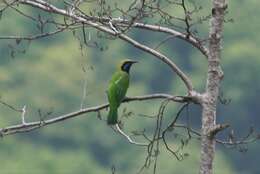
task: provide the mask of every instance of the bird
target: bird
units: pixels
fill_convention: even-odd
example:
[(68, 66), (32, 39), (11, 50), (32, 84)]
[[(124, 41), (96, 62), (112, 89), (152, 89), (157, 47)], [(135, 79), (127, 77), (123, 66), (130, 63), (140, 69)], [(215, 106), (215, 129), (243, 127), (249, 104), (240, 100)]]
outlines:
[(127, 91), (129, 86), (129, 79), (130, 77), (129, 73), (130, 69), (133, 64), (139, 62), (137, 61), (128, 59), (124, 59), (126, 60), (121, 61), (117, 70), (113, 75), (110, 81), (109, 82), (107, 93), (109, 104), (109, 111), (107, 119), (107, 124), (110, 125), (114, 125), (118, 123), (118, 109), (121, 103), (125, 97)]

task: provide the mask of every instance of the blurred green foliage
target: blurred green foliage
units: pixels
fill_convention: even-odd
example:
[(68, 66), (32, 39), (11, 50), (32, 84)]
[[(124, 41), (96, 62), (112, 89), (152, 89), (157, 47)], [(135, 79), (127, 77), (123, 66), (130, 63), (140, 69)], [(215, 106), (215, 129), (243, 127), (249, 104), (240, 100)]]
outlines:
[[(46, 119), (77, 110), (81, 107), (84, 84), (86, 81), (86, 90), (87, 94), (84, 106), (92, 106), (106, 102), (106, 89), (108, 81), (120, 60), (127, 57), (139, 60), (140, 64), (132, 68), (131, 85), (127, 96), (139, 95), (157, 92), (165, 92), (178, 95), (186, 94), (182, 82), (163, 64), (159, 62), (151, 56), (136, 49), (130, 45), (118, 40), (104, 40), (96, 37), (96, 30), (86, 28), (88, 35), (99, 44), (99, 48), (82, 47), (82, 33), (81, 28), (74, 33), (65, 32), (52, 37), (30, 42), (23, 41), (0, 40), (0, 91), (1, 99), (19, 108), (27, 106), (26, 121), (39, 120), (39, 108), (43, 114), (53, 112)], [(132, 145), (106, 125), (105, 120), (99, 121), (96, 113), (87, 114), (28, 133), (9, 136), (0, 139), (0, 148), (1, 174), (26, 174), (31, 173), (38, 174), (45, 173), (54, 174), (63, 173), (94, 174), (111, 173), (111, 167), (115, 165), (116, 173), (128, 174), (137, 173), (144, 163), (146, 155), (146, 149)], [(231, 124), (240, 135), (245, 135), (252, 124), (257, 130), (259, 119), (258, 115), (260, 111), (258, 106), (260, 94), (260, 83), (258, 75), (260, 63), (257, 46), (260, 42), (260, 37), (256, 31), (259, 26), (257, 10), (260, 4), (259, 0), (241, 1), (230, 1), (227, 19), (232, 18), (235, 22), (226, 22), (225, 27), (223, 57), (222, 64), (226, 75), (221, 88), (225, 98), (231, 98), (232, 102), (228, 105), (219, 105), (219, 122), (226, 122)], [(189, 45), (180, 40), (172, 39), (159, 49), (169, 56), (189, 74), (196, 88), (200, 91), (204, 90), (207, 67), (205, 59), (201, 54)], [(215, 174), (230, 174), (234, 173), (247, 174), (255, 174), (260, 172), (258, 165), (259, 158), (257, 144), (252, 144), (245, 155), (233, 150), (222, 148), (216, 152)], [(199, 141), (193, 140), (182, 151), (188, 154), (184, 161), (178, 161), (162, 147), (158, 161), (158, 173), (183, 173), (192, 174), (198, 173), (200, 150)], [(146, 129), (151, 131), (156, 122), (152, 119), (138, 116), (141, 114), (154, 115), (158, 112), (160, 101), (124, 103), (120, 109), (122, 114), (124, 108), (134, 113), (131, 117), (122, 118), (126, 132)], [(12, 9), (8, 9), (2, 15), (0, 22), (0, 36), (9, 35), (24, 35), (36, 33), (35, 25), (15, 13)], [(21, 122), (19, 114), (0, 104), (0, 126), (3, 127)], [(152, 46), (156, 45), (156, 40), (163, 39), (163, 35), (143, 31), (130, 33), (134, 37)], [(195, 127), (200, 125), (199, 115), (201, 110), (196, 106), (191, 106), (190, 111), (191, 121)], [(179, 105), (175, 104), (170, 104), (165, 117), (169, 121)], [(208, 22), (204, 22), (196, 26), (200, 34), (206, 37)], [(174, 136), (168, 136), (169, 144), (174, 147), (180, 143)], [(199, 1), (204, 7), (200, 15), (210, 13), (209, 5)], [(27, 14), (39, 14), (38, 10), (26, 8)], [(102, 111), (101, 115), (104, 120), (108, 111)], [(151, 173), (152, 167), (144, 171), (144, 173)], [(47, 18), (48, 14), (39, 12)]]

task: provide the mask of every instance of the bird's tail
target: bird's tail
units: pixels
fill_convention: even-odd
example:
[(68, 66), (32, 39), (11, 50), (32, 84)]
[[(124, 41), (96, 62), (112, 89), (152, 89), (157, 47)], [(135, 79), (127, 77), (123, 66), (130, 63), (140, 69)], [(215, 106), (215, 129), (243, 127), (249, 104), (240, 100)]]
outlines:
[(118, 124), (117, 123), (118, 114), (117, 110), (119, 110), (115, 107), (116, 108), (112, 107), (114, 108), (110, 108), (109, 113), (107, 120), (107, 124), (110, 125)]

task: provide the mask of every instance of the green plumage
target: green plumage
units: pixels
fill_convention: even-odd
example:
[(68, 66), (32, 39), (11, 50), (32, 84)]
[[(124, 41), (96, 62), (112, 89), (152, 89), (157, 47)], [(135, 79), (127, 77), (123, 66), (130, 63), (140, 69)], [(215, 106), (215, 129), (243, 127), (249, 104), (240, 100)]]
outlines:
[(117, 71), (113, 76), (109, 84), (108, 91), (108, 96), (109, 104), (110, 108), (107, 123), (110, 124), (116, 124), (117, 122), (117, 110), (125, 96), (126, 93), (129, 85), (129, 76), (126, 72), (122, 71)]
[(108, 94), (109, 108), (110, 108), (107, 120), (107, 124), (112, 125), (117, 124), (118, 120), (118, 108), (125, 97), (127, 90), (129, 86), (129, 71), (132, 64), (136, 62), (137, 61), (125, 60), (121, 65), (119, 70), (114, 73), (111, 80), (110, 80), (108, 88)]

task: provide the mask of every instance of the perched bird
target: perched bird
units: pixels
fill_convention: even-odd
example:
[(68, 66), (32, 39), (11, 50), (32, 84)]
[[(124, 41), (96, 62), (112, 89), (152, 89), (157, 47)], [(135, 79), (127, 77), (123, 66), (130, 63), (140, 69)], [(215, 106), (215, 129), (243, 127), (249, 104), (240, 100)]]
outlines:
[(107, 120), (107, 124), (112, 125), (117, 124), (118, 122), (118, 108), (125, 97), (127, 90), (129, 86), (129, 73), (131, 66), (135, 63), (137, 63), (137, 61), (126, 59), (127, 60), (123, 60), (120, 65), (118, 70), (113, 74), (112, 78), (109, 83), (108, 90), (109, 111), (108, 117)]

